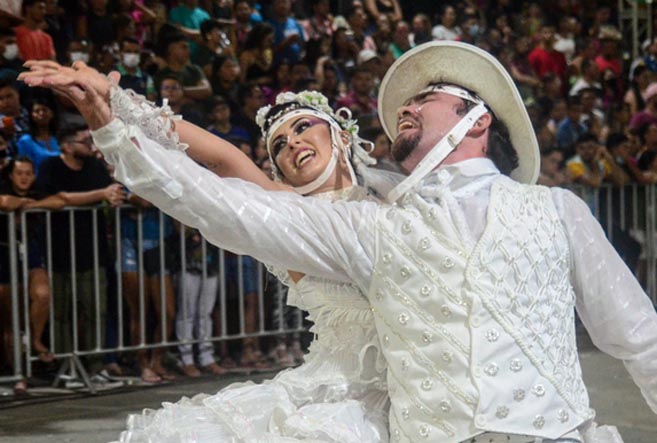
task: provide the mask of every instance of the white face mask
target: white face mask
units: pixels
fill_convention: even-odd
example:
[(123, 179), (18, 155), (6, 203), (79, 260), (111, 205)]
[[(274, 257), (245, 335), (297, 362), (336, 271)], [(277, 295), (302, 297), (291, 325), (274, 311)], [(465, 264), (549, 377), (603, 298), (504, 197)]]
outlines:
[(140, 54), (130, 53), (127, 53), (123, 54), (122, 59), (124, 65), (129, 68), (133, 68), (138, 66), (140, 62)]
[(5, 51), (4, 49), (3, 57), (7, 60), (14, 60), (18, 55), (18, 47), (16, 43), (12, 43), (5, 46)]
[(71, 52), (70, 56), (71, 60), (71, 62), (81, 61), (85, 63), (89, 62), (89, 53), (79, 52), (75, 51), (77, 52)]

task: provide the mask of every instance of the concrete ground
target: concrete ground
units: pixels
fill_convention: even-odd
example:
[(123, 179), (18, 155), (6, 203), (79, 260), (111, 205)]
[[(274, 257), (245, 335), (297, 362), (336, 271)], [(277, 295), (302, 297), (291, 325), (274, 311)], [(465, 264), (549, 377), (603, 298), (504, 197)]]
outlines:
[[(258, 374), (254, 376), (232, 375), (215, 379), (186, 380), (156, 387), (123, 389), (119, 393), (66, 399), (8, 407), (0, 405), (0, 443), (51, 443), (55, 442), (78, 443), (103, 443), (115, 440), (124, 428), (126, 414), (148, 408), (157, 408), (164, 401), (175, 401), (184, 395), (191, 396), (199, 392), (212, 393), (231, 383), (248, 379), (258, 381), (273, 376), (272, 372)], [(637, 388), (630, 379), (622, 364), (592, 348), (588, 348), (581, 353), (585, 381), (589, 389), (592, 405), (598, 414), (597, 419), (599, 423), (613, 424), (617, 426), (626, 443), (657, 443), (657, 417), (650, 411)]]

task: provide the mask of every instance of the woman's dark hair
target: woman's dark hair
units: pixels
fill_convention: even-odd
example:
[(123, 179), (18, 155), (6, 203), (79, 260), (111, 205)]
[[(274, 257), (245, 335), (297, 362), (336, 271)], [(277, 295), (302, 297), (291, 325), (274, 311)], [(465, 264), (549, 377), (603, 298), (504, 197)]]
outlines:
[(644, 100), (638, 85), (636, 78), (644, 72), (648, 70), (647, 66), (643, 65), (639, 65), (634, 68), (633, 74), (633, 78), (631, 82), (631, 88), (634, 94), (636, 102), (637, 109), (640, 110), (644, 109), (646, 104)]
[(58, 129), (58, 118), (55, 112), (56, 110), (55, 104), (53, 101), (46, 98), (37, 96), (31, 100), (28, 106), (29, 112), (29, 133), (36, 138), (38, 129), (32, 115), (32, 111), (35, 105), (40, 105), (45, 106), (50, 109), (52, 113), (52, 117), (48, 125), (48, 130), (51, 136), (56, 136)]
[(259, 23), (254, 26), (248, 33), (245, 41), (243, 50), (257, 49), (257, 48), (261, 47), (266, 36), (274, 33), (274, 28), (270, 24), (266, 23)]
[(649, 170), (651, 165), (657, 157), (657, 152), (648, 150), (643, 153), (638, 160), (637, 165), (641, 171), (645, 171)]
[(233, 57), (225, 55), (219, 55), (214, 58), (212, 65), (212, 78), (215, 78), (217, 74), (223, 66), (225, 62), (226, 62), (231, 59), (235, 60), (234, 59)]

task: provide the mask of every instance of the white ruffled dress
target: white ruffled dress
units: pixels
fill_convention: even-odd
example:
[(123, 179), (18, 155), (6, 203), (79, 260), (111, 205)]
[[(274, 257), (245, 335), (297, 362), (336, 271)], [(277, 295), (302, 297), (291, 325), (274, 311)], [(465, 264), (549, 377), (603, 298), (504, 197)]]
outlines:
[[(272, 379), (259, 384), (249, 382), (232, 384), (213, 395), (201, 394), (172, 403), (164, 403), (160, 410), (144, 410), (141, 415), (131, 415), (128, 419), (128, 429), (121, 434), (120, 443), (177, 443), (242, 442), (277, 443), (300, 442), (379, 443), (388, 441), (388, 420), (389, 400), (385, 383), (385, 361), (380, 351), (372, 314), (368, 302), (355, 286), (306, 276), (295, 284), (286, 279), (285, 283), (290, 285), (288, 303), (308, 312), (308, 319), (314, 323), (310, 331), (316, 335), (301, 366), (280, 372)], [(357, 200), (368, 197), (362, 188), (354, 187), (338, 193), (322, 194), (322, 198)], [(287, 273), (275, 270), (276, 275), (284, 277)]]

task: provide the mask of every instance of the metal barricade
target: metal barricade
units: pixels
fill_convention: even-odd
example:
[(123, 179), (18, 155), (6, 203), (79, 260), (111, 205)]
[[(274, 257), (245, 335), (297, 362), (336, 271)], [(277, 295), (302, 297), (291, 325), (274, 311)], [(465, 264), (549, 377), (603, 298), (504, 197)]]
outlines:
[[(23, 308), (23, 327), (21, 332), (19, 317), (19, 287), (22, 291), (22, 306), (30, 307), (30, 292), (27, 284), (19, 285), (20, 276), (23, 282), (29, 281), (30, 270), (28, 256), (32, 253), (29, 235), (31, 214), (38, 214), (43, 218), (45, 237), (41, 243), (51, 292), (48, 334), (51, 351), (61, 365), (55, 384), (64, 376), (82, 379), (92, 393), (94, 390), (81, 359), (103, 354), (154, 349), (256, 337), (279, 336), (303, 331), (302, 312), (298, 311), (296, 323), (290, 325), (275, 322), (276, 327), (267, 327), (267, 320), (271, 317), (264, 308), (266, 292), (281, 313), (286, 296), (282, 286), (266, 287), (264, 282), (265, 268), (259, 263), (252, 270), (254, 283), (247, 279), (242, 256), (231, 256), (230, 260), (237, 262), (235, 277), (237, 289), (235, 298), (230, 298), (226, 278), (227, 257), (224, 251), (219, 249), (214, 269), (208, 269), (207, 259), (201, 262), (200, 276), (204, 283), (210, 278), (218, 278), (216, 302), (211, 310), (218, 311), (220, 326), (213, 331), (204, 331), (204, 335), (181, 340), (165, 332), (173, 329), (175, 318), (166, 307), (172, 303), (166, 290), (169, 278), (176, 274), (180, 276), (180, 288), (184, 282), (188, 263), (186, 259), (188, 243), (186, 234), (190, 228), (180, 225), (177, 235), (165, 236), (166, 225), (170, 222), (164, 214), (154, 209), (156, 224), (149, 227), (157, 229), (157, 268), (154, 274), (159, 281), (159, 317), (148, 316), (148, 301), (154, 301), (151, 287), (145, 286), (145, 281), (151, 283), (154, 279), (145, 279), (144, 255), (153, 243), (152, 237), (145, 240), (144, 223), (144, 210), (127, 206), (115, 209), (96, 207), (66, 208), (56, 213), (44, 210), (28, 210), (20, 214), (19, 243), (16, 238), (15, 213), (9, 213), (9, 244), (20, 244), (19, 248), (10, 248), (12, 308), (12, 326), (14, 333), (14, 375), (0, 380), (9, 381), (32, 376), (32, 363), (38, 360), (29, 346), (23, 346), (25, 353), (21, 356), (20, 342), (32, 344), (29, 309)], [(135, 214), (136, 235), (133, 239), (136, 253), (138, 290), (139, 339), (131, 342), (124, 332), (129, 323), (124, 314), (126, 310), (122, 263), (126, 236), (123, 225), (128, 212)], [(62, 269), (60, 257), (65, 251), (57, 250), (56, 243), (61, 245), (64, 232), (56, 232), (53, 227), (62, 225), (62, 216), (67, 217), (68, 246), (70, 261), (66, 269)], [(117, 317), (106, 323), (107, 293), (107, 282), (116, 284), (116, 295), (108, 298), (116, 309)], [(158, 341), (148, 340), (149, 322), (164, 332)], [(67, 321), (63, 323), (57, 312), (60, 304), (70, 304)], [(108, 344), (105, 339), (107, 327), (116, 329), (116, 343)], [(236, 330), (231, 330), (228, 323), (234, 316), (227, 311), (237, 311), (238, 323)], [(179, 262), (174, 269), (168, 262), (168, 253), (177, 254)], [(209, 246), (203, 238), (199, 249), (202, 257), (207, 257)], [(257, 306), (257, 313), (245, 311), (246, 300)], [(80, 226), (79, 214), (85, 214), (91, 226)], [(78, 256), (80, 247), (79, 243), (87, 243), (83, 249), (92, 252), (87, 256)], [(98, 221), (111, 222), (113, 229), (109, 232), (101, 232), (104, 224)], [(247, 328), (246, 315), (255, 317), (255, 327)], [(245, 283), (256, 288), (253, 293), (245, 294)], [(90, 238), (79, 238), (80, 230), (91, 233)], [(100, 245), (109, 236), (113, 245)], [(59, 338), (69, 336), (70, 347)], [(65, 293), (57, 293), (57, 288), (69, 288)], [(180, 247), (170, 244), (176, 236)], [(59, 217), (59, 224), (53, 224), (53, 217)], [(174, 292), (173, 298), (185, 300), (185, 294), (178, 298)], [(185, 310), (188, 304), (183, 302), (180, 307)], [(110, 255), (102, 258), (103, 250)], [(65, 333), (59, 330), (67, 325)], [(183, 318), (187, 318), (186, 312), (182, 312)]]

